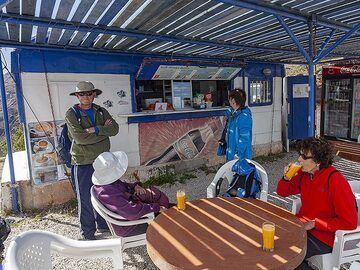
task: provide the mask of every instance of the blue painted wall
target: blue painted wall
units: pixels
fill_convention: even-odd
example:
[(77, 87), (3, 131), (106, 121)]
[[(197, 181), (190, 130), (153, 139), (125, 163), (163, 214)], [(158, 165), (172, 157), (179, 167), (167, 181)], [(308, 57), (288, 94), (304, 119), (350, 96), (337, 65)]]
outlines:
[(283, 65), (278, 64), (274, 64), (268, 63), (270, 64), (264, 63), (249, 63), (245, 70), (245, 77), (265, 77), (263, 73), (263, 68), (267, 68), (271, 69), (271, 75), (268, 77), (285, 77), (285, 70)]
[[(30, 50), (22, 49), (19, 53), (20, 57), (19, 62), (22, 64), (20, 68), (22, 72), (41, 72), (66, 73), (82, 73), (125, 74), (136, 75), (143, 61), (144, 57), (131, 55), (127, 56), (114, 54), (72, 52), (62, 51), (48, 51)], [(256, 76), (256, 77), (263, 76), (262, 71), (265, 68), (270, 68), (272, 72), (271, 76), (284, 77), (284, 69), (283, 65), (262, 63), (249, 63), (245, 69), (245, 76), (249, 77)], [(165, 63), (168, 65), (172, 63)]]
[(21, 50), (20, 54), (21, 72), (39, 72), (62, 73), (82, 73), (115, 74), (136, 74), (144, 58), (130, 55), (129, 56), (102, 54), (70, 52), (45, 51), (31, 50)]

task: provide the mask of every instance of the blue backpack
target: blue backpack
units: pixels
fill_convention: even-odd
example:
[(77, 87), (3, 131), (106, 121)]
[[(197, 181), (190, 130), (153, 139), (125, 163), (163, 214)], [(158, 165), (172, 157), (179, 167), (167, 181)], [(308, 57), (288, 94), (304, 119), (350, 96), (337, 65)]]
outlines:
[[(66, 123), (65, 123), (62, 130), (58, 140), (58, 144), (57, 149), (59, 156), (60, 160), (63, 161), (68, 168), (71, 168), (71, 154), (70, 149), (71, 151), (72, 141), (69, 139), (68, 134), (68, 128)], [(80, 124), (81, 119), (81, 115), (79, 109), (75, 106), (71, 107), (71, 108), (75, 114), (76, 118)]]
[(232, 170), (235, 173), (229, 187), (223, 196), (226, 197), (232, 197), (249, 198), (247, 197), (255, 198), (257, 193), (261, 191), (262, 182), (260, 177), (256, 169), (254, 164), (247, 162), (245, 158), (241, 160), (239, 160), (233, 165)]

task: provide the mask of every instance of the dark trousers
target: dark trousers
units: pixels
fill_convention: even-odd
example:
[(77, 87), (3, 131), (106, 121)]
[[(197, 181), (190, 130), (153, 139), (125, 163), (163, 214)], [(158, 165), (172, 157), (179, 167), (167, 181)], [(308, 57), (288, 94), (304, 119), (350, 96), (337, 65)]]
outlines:
[(71, 178), (76, 191), (76, 195), (78, 203), (78, 214), (80, 221), (80, 232), (83, 237), (90, 237), (94, 235), (96, 229), (108, 229), (108, 227), (105, 220), (99, 215), (94, 210), (91, 203), (91, 199), (90, 190), (93, 184), (91, 178), (94, 171), (93, 167), (90, 163), (89, 165), (73, 165), (71, 171)]
[(295, 269), (298, 270), (302, 270), (313, 269), (307, 264), (306, 259), (307, 259), (315, 255), (330, 253), (332, 252), (332, 247), (329, 246), (325, 244), (316, 238), (311, 234), (308, 231), (307, 236), (307, 250), (304, 261)]

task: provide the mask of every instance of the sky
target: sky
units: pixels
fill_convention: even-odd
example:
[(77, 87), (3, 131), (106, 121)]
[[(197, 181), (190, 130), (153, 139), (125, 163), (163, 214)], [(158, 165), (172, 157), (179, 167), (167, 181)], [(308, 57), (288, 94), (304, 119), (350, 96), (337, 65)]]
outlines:
[[(7, 64), (8, 69), (11, 70), (11, 63), (10, 54), (13, 49), (7, 48), (3, 48), (1, 49), (2, 53), (2, 61)], [(5, 59), (3, 58), (5, 55)]]

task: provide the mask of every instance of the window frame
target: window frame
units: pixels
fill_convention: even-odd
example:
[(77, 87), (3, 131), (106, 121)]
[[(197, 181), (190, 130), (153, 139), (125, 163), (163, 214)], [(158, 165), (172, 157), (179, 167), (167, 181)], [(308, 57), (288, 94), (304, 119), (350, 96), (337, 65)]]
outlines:
[[(249, 77), (248, 80), (248, 99), (247, 97), (248, 105), (249, 107), (268, 106), (273, 104), (273, 78), (271, 77), (260, 76), (258, 77)], [(270, 101), (257, 103), (253, 103), (252, 101), (251, 88), (251, 83), (254, 81), (267, 81), (269, 86), (270, 96)]]

